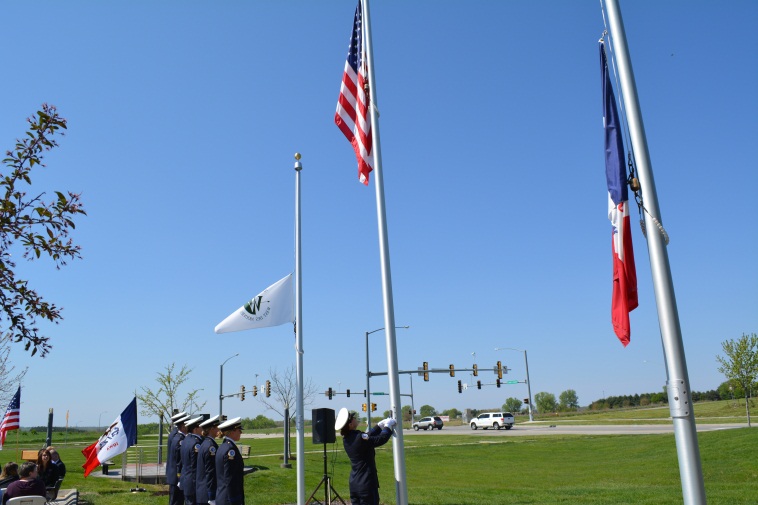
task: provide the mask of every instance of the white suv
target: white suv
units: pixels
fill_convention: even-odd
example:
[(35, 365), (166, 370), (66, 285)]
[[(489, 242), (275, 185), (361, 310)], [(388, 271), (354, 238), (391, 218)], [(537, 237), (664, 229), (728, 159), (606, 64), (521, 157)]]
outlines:
[(498, 430), (504, 426), (509, 431), (513, 426), (515, 421), (511, 413), (507, 412), (498, 412), (496, 413), (484, 413), (471, 420), (470, 426), (473, 431), (479, 428), (487, 429), (492, 428)]

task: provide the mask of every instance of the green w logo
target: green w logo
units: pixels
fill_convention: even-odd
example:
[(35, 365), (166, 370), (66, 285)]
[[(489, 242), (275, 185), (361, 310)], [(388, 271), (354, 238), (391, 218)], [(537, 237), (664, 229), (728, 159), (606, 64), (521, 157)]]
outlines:
[(250, 314), (255, 315), (260, 309), (261, 302), (262, 300), (262, 296), (257, 296), (259, 297), (254, 298), (248, 302), (244, 305), (244, 309)]

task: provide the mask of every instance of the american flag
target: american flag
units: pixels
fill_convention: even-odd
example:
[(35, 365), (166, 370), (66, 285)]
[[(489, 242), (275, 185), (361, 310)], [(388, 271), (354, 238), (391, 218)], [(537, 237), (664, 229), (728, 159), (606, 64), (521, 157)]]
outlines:
[(4, 416), (0, 422), (0, 450), (1, 450), (6, 438), (6, 432), (19, 429), (20, 415), (20, 386), (9, 404)]
[(360, 182), (367, 185), (369, 180), (369, 174), (373, 169), (374, 160), (372, 151), (371, 120), (369, 112), (370, 100), (368, 89), (367, 63), (362, 31), (362, 15), (361, 2), (359, 1), (355, 14), (352, 34), (348, 53), (345, 65), (335, 117), (335, 123), (351, 143), (356, 154)]

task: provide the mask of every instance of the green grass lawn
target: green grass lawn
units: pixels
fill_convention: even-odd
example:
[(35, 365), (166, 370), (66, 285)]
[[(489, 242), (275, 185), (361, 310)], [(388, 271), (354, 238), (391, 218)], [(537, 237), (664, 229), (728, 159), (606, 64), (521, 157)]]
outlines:
[[(407, 431), (404, 436), (406, 470), (410, 505), (522, 504), (682, 504), (682, 497), (674, 435), (584, 436), (549, 436), (527, 437), (450, 435), (426, 436)], [(758, 430), (744, 428), (698, 434), (708, 504), (738, 505), (758, 503)], [(63, 488), (79, 488), (82, 503), (94, 505), (166, 505), (165, 486), (153, 486), (91, 476), (85, 479), (80, 466), (83, 462), (80, 449), (96, 439), (95, 433), (79, 442), (71, 439), (66, 447), (56, 432), (54, 442), (67, 466), (68, 472)], [(282, 438), (242, 440), (253, 447), (245, 465), (259, 467), (258, 471), (246, 477), (246, 504), (279, 505), (296, 503), (296, 462), (291, 469), (281, 469)], [(349, 463), (338, 438), (337, 444), (327, 446), (328, 473), (333, 476), (333, 486), (345, 501), (349, 498), (348, 481)], [(392, 451), (391, 443), (377, 450), (382, 503), (395, 504)], [(323, 445), (313, 445), (306, 437), (306, 498), (315, 490), (323, 475)], [(0, 456), (2, 464), (15, 456), (15, 436), (11, 434)], [(146, 492), (129, 492), (139, 485)], [(140, 443), (150, 443), (150, 437), (142, 437)], [(28, 448), (40, 447), (41, 443), (22, 446)], [(316, 497), (325, 498), (321, 487)]]

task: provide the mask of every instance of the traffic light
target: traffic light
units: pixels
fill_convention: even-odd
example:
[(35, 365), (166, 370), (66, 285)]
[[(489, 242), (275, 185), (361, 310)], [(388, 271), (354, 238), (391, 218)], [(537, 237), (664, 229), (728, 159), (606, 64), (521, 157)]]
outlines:
[(462, 381), (460, 380), (458, 380), (458, 392), (461, 393), (462, 393)]
[(350, 389), (347, 389), (346, 391), (346, 395), (349, 399), (350, 395)]
[(265, 386), (265, 393), (266, 397), (270, 397), (271, 391), (271, 384), (269, 380), (267, 380)]
[(528, 405), (529, 403), (529, 399), (527, 398), (525, 398), (523, 402), (523, 403)]
[(364, 403), (362, 405), (362, 411), (366, 412), (367, 410), (367, 405), (368, 404)]
[(455, 376), (455, 369), (453, 364), (450, 364), (449, 367), (450, 372), (450, 376), (453, 377)]
[(367, 397), (367, 390), (364, 389), (363, 394), (364, 397)]
[(329, 387), (327, 391), (327, 395), (329, 400), (331, 400), (333, 396), (333, 391), (331, 387)]
[(257, 396), (258, 392), (257, 386), (254, 385), (252, 389), (253, 395), (255, 397)]
[(478, 376), (478, 367), (475, 363), (473, 366), (473, 376)]
[(246, 386), (242, 385), (240, 391), (240, 400), (243, 401), (245, 400), (245, 387)]
[(499, 378), (496, 380), (496, 384), (497, 388), (500, 388), (501, 386), (501, 381)]
[(376, 411), (377, 408), (377, 404), (372, 402), (371, 405), (371, 412)]
[(423, 375), (424, 381), (429, 381), (428, 364), (428, 362), (423, 362)]
[(479, 379), (477, 382), (477, 389), (481, 389), (482, 387), (481, 381)]
[(501, 361), (498, 361), (497, 364), (497, 371), (498, 379), (502, 379), (503, 373)]

